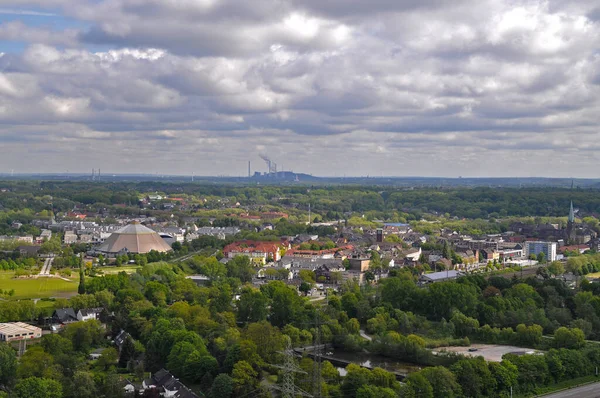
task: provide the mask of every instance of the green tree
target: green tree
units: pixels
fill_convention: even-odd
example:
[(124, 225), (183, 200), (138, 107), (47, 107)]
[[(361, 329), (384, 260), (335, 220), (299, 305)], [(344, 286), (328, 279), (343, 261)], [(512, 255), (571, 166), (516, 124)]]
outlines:
[(539, 252), (537, 256), (537, 261), (541, 264), (545, 263), (546, 261), (546, 256), (544, 252)]
[(117, 351), (114, 347), (110, 347), (103, 350), (101, 355), (96, 364), (100, 368), (106, 371), (108, 369), (116, 364), (118, 359), (119, 355)]
[(577, 328), (570, 329), (565, 327), (560, 327), (555, 331), (554, 336), (554, 341), (557, 348), (566, 348), (573, 349), (582, 347), (585, 343), (585, 336), (583, 331)]
[(305, 297), (312, 288), (312, 286), (311, 284), (306, 282), (302, 282), (299, 287), (299, 291), (303, 293), (304, 293)]
[(250, 259), (246, 256), (236, 256), (228, 262), (227, 267), (228, 272), (228, 276), (239, 279), (242, 283), (251, 282), (255, 272), (250, 262)]
[(40, 378), (44, 376), (46, 372), (54, 365), (54, 358), (49, 354), (45, 352), (41, 346), (31, 346), (21, 358), (17, 370), (17, 374), (20, 379), (25, 379), (33, 377), (37, 377)]
[(420, 372), (429, 382), (432, 386), (434, 398), (448, 398), (461, 397), (462, 393), (460, 385), (457, 383), (455, 375), (448, 369), (442, 366), (435, 367), (426, 368)]
[(50, 379), (34, 377), (29, 377), (18, 382), (14, 390), (16, 397), (21, 398), (61, 398), (63, 397), (61, 384), (54, 380)]
[(129, 361), (134, 360), (136, 355), (136, 351), (135, 346), (133, 339), (129, 336), (127, 336), (122, 346), (120, 351), (118, 364), (120, 368), (127, 368)]
[(93, 398), (97, 397), (96, 385), (92, 376), (90, 373), (81, 371), (79, 371), (74, 374), (73, 379), (73, 389), (72, 387), (73, 396), (79, 398)]
[(81, 254), (79, 268), (79, 278), (78, 293), (81, 294), (85, 294), (86, 292), (85, 280), (84, 269), (83, 258), (83, 254)]
[(426, 377), (419, 372), (409, 374), (405, 381), (410, 392), (411, 390), (414, 397), (431, 398), (435, 397), (434, 396), (434, 391), (432, 386)]
[(477, 397), (487, 395), (495, 390), (496, 386), (496, 381), (492, 375), (485, 360), (481, 357), (476, 358), (462, 359), (450, 367), (450, 369), (456, 376), (456, 380), (461, 386), (464, 395), (468, 397)]
[(14, 379), (16, 375), (17, 364), (16, 353), (14, 349), (8, 344), (4, 343), (0, 343), (0, 385), (7, 385), (11, 384)]
[(443, 246), (442, 249), (442, 254), (443, 258), (447, 259), (451, 259), (451, 250), (450, 248), (447, 240), (444, 240)]
[(499, 393), (506, 392), (510, 391), (511, 387), (517, 387), (518, 369), (514, 364), (507, 360), (504, 360), (499, 363), (497, 362), (490, 362), (488, 366), (489, 366), (492, 375), (496, 381), (496, 388)]
[(248, 362), (242, 360), (238, 362), (234, 365), (232, 376), (235, 392), (239, 395), (243, 395), (247, 394), (256, 389), (258, 382), (257, 380), (258, 374), (252, 367)]
[(206, 258), (200, 267), (200, 272), (208, 277), (212, 280), (218, 279), (227, 275), (227, 269), (225, 265), (221, 263), (214, 257)]
[(551, 275), (558, 276), (564, 274), (565, 270), (563, 265), (562, 262), (558, 261), (552, 261), (548, 267), (548, 271)]
[(237, 304), (238, 314), (238, 320), (242, 322), (258, 322), (266, 319), (268, 312), (268, 299), (260, 290), (250, 287), (244, 287), (241, 292), (239, 300)]
[(299, 271), (299, 277), (302, 281), (310, 284), (316, 282), (315, 274), (314, 271), (306, 270), (304, 269)]
[[(364, 385), (357, 390), (356, 394), (356, 398), (395, 398), (398, 396), (394, 390), (390, 388), (386, 388), (369, 385)], [(423, 395), (424, 398), (427, 395)]]
[(349, 364), (346, 368), (347, 373), (343, 380), (342, 389), (341, 387), (344, 397), (355, 398), (358, 390), (362, 387), (370, 383), (371, 372), (367, 369), (361, 368), (360, 366), (353, 364)]
[(523, 324), (518, 324), (516, 330), (517, 338), (520, 343), (521, 344), (529, 346), (535, 346), (540, 343), (543, 333), (543, 328), (540, 326), (535, 324), (530, 326), (526, 326)]
[(234, 382), (230, 376), (226, 374), (219, 374), (214, 380), (211, 388), (210, 395), (213, 398), (230, 398), (233, 392), (234, 386)]

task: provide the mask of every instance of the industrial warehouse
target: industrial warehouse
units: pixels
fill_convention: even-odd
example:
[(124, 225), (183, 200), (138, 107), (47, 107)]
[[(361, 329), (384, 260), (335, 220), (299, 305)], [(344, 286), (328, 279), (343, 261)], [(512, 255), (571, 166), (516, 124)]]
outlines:
[(23, 340), (28, 339), (34, 339), (42, 337), (42, 330), (38, 327), (33, 326), (22, 322), (17, 322), (13, 323), (0, 323), (0, 342), (7, 342)]

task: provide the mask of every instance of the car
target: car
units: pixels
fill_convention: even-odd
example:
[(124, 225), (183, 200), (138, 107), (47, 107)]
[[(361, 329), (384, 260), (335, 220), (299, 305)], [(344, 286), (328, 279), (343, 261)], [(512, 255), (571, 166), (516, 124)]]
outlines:
[(470, 352), (474, 352), (478, 351), (478, 348), (472, 347), (467, 350)]

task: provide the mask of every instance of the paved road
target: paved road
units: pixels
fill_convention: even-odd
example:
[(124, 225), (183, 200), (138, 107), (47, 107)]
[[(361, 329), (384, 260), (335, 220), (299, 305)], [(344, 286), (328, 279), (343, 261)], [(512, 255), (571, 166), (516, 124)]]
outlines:
[(50, 270), (54, 259), (53, 257), (49, 257), (45, 259), (44, 264), (39, 274), (41, 276), (46, 276), (50, 275)]
[(549, 395), (544, 395), (543, 398), (600, 398), (600, 381), (599, 383), (595, 383), (576, 388), (571, 389)]
[(361, 336), (362, 337), (368, 340), (368, 341), (372, 341), (372, 337), (370, 337), (370, 336), (366, 334), (364, 330), (361, 330), (359, 331)]

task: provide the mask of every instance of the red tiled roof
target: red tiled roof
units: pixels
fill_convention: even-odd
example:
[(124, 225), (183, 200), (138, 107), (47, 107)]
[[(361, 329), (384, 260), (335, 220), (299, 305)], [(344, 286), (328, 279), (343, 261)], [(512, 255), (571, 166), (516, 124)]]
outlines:
[(222, 251), (226, 254), (231, 252), (248, 253), (254, 253), (258, 252), (269, 253), (276, 253), (279, 249), (279, 244), (276, 242), (250, 241), (246, 240), (232, 243), (226, 246)]

